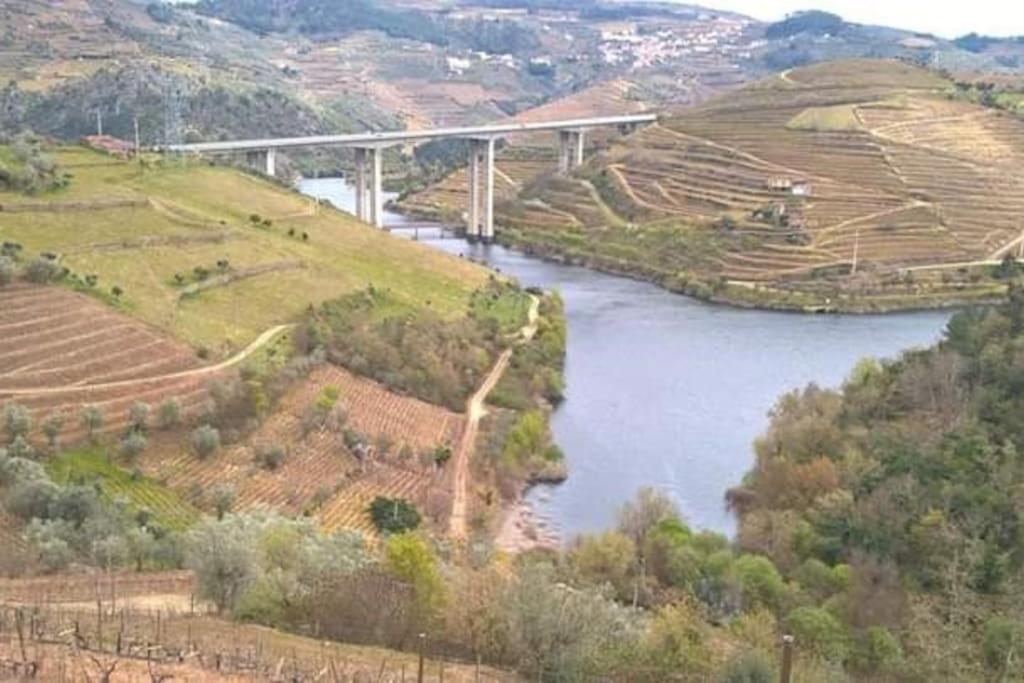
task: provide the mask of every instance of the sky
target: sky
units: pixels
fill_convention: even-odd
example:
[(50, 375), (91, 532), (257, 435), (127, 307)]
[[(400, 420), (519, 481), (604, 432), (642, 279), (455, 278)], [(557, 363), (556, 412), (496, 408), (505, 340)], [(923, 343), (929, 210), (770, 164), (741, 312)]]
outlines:
[(1024, 0), (776, 0), (706, 0), (697, 3), (711, 8), (736, 11), (763, 20), (779, 20), (788, 13), (804, 9), (819, 9), (834, 12), (853, 22), (875, 24), (929, 33), (950, 38), (973, 32), (997, 36), (1024, 35)]

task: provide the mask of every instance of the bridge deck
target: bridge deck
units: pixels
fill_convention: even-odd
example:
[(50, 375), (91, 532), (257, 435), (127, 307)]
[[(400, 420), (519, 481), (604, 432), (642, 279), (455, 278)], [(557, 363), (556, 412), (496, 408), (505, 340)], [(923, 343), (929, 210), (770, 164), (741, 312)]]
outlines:
[(495, 138), (517, 133), (565, 130), (583, 130), (595, 127), (654, 123), (658, 117), (653, 114), (613, 116), (539, 122), (515, 123), (402, 131), (392, 131), (351, 134), (259, 139), (171, 145), (161, 148), (162, 151), (202, 153), (225, 153), (326, 146), (353, 147), (377, 147), (438, 138)]

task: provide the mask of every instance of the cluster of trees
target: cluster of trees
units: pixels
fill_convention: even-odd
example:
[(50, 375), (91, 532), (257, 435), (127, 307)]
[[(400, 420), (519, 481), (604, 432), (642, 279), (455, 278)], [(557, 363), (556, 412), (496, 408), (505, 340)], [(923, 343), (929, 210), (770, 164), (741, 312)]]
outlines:
[(31, 132), (25, 131), (11, 137), (0, 137), (0, 189), (5, 189), (33, 194), (66, 186), (70, 179), (42, 149), (42, 140)]
[(327, 351), (328, 359), (346, 367), (358, 374), (375, 379), (392, 390), (413, 395), (423, 400), (462, 411), (466, 400), (480, 383), (503, 341), (497, 321), (487, 318), (471, 318), (447, 319), (428, 309), (411, 310), (401, 305), (388, 292), (371, 286), (366, 290), (324, 304), (310, 317), (304, 337), (310, 347), (323, 346)]
[(794, 12), (781, 21), (769, 25), (765, 30), (766, 37), (772, 40), (785, 39), (801, 34), (820, 35), (836, 35), (842, 32), (846, 25), (842, 17), (832, 13), (816, 10)]
[(553, 407), (562, 401), (564, 388), (563, 372), (566, 343), (566, 328), (563, 303), (558, 293), (541, 297), (536, 333), (529, 343), (517, 348), (504, 375), (488, 399), (493, 404), (518, 410), (525, 410), (534, 406), (539, 398)]
[[(898, 669), (909, 680), (1015, 680), (1024, 675), (1020, 653), (1024, 524), (1019, 492), (1024, 479), (1024, 398), (1018, 350), (1024, 340), (1024, 291), (1011, 284), (1008, 304), (998, 309), (963, 312), (953, 317), (942, 341), (931, 349), (908, 352), (894, 362), (862, 361), (838, 392), (812, 387), (782, 397), (773, 413), (770, 429), (756, 444), (757, 463), (742, 485), (730, 493), (730, 502), (740, 515), (739, 548), (769, 558), (789, 584), (797, 580), (815, 592), (820, 631), (831, 633), (831, 658), (848, 665), (857, 662), (857, 649), (885, 637), (890, 650), (902, 649), (905, 657)], [(795, 605), (785, 592), (783, 602)]]
[[(780, 615), (788, 600), (813, 591), (842, 592), (850, 581), (843, 571), (807, 570), (804, 586), (785, 580), (766, 557), (736, 552), (722, 535), (691, 532), (666, 496), (646, 490), (621, 510), (615, 530), (579, 538), (565, 553), (527, 554), (510, 564), (498, 559), (485, 541), (472, 541), (460, 557), (442, 541), (398, 529), (372, 552), (357, 534), (345, 532), (323, 537), (309, 520), (290, 520), (274, 516), (230, 515), (201, 523), (183, 541), (185, 563), (196, 571), (203, 595), (233, 617), (337, 639), (398, 647), (417, 647), (417, 633), (428, 632), (432, 644), (447, 652), (515, 669), (531, 680), (588, 682), (592, 680), (774, 682), (778, 641), (783, 629), (798, 634), (801, 650), (799, 670), (806, 681), (846, 680), (840, 662), (839, 627), (824, 609), (805, 604)], [(899, 643), (885, 629), (873, 629), (856, 651), (858, 666), (877, 675), (902, 661)], [(378, 500), (380, 517), (395, 514), (395, 501)]]
[(4, 549), (4, 570), (15, 572), (37, 564), (44, 571), (62, 570), (72, 563), (89, 564), (107, 569), (116, 566), (131, 565), (138, 569), (180, 565), (180, 552), (175, 535), (162, 528), (144, 511), (132, 511), (125, 501), (106, 499), (95, 486), (72, 482), (64, 487), (55, 483), (40, 462), (12, 454), (0, 447), (0, 501), (7, 512), (26, 523), (24, 535), (31, 545), (33, 555), (22, 557), (17, 549)]

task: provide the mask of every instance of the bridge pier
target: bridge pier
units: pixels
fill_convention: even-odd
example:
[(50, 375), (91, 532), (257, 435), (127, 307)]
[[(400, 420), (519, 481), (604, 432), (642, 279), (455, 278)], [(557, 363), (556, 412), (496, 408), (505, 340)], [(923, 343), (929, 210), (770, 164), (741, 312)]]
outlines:
[(357, 148), (354, 150), (355, 160), (354, 191), (355, 193), (355, 214), (358, 220), (365, 222), (367, 218), (366, 175), (366, 150), (362, 148)]
[(354, 180), (355, 196), (355, 215), (361, 221), (369, 223), (381, 229), (384, 225), (383, 204), (382, 177), (382, 147), (357, 147), (355, 151), (355, 176)]
[(494, 180), (495, 140), (492, 138), (470, 139), (470, 154), (468, 174), (467, 240), (473, 243), (481, 240), (488, 244), (494, 240)]
[(276, 148), (268, 148), (265, 152), (265, 174), (269, 177), (276, 177)]
[(584, 158), (584, 132), (581, 130), (559, 130), (559, 161), (558, 170), (560, 175), (567, 175), (572, 169), (582, 165)]
[(382, 149), (378, 147), (369, 148), (370, 156), (371, 171), (370, 194), (370, 223), (378, 228), (384, 228), (383, 203), (382, 178)]

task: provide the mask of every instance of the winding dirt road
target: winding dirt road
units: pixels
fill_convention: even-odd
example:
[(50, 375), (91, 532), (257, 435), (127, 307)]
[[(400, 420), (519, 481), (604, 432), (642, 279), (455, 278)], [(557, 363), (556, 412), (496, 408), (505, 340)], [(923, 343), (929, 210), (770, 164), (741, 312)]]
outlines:
[[(500, 380), (509, 363), (516, 345), (514, 344), (501, 353), (498, 359), (477, 390), (466, 403), (466, 424), (454, 455), (453, 498), (449, 529), (450, 536), (454, 539), (463, 540), (467, 537), (467, 518), (468, 475), (469, 463), (479, 430), (479, 422), (486, 413), (485, 404), (486, 398)], [(539, 299), (531, 294), (531, 304), (528, 314), (527, 324), (520, 330), (518, 343), (525, 343), (536, 335), (539, 306)]]

